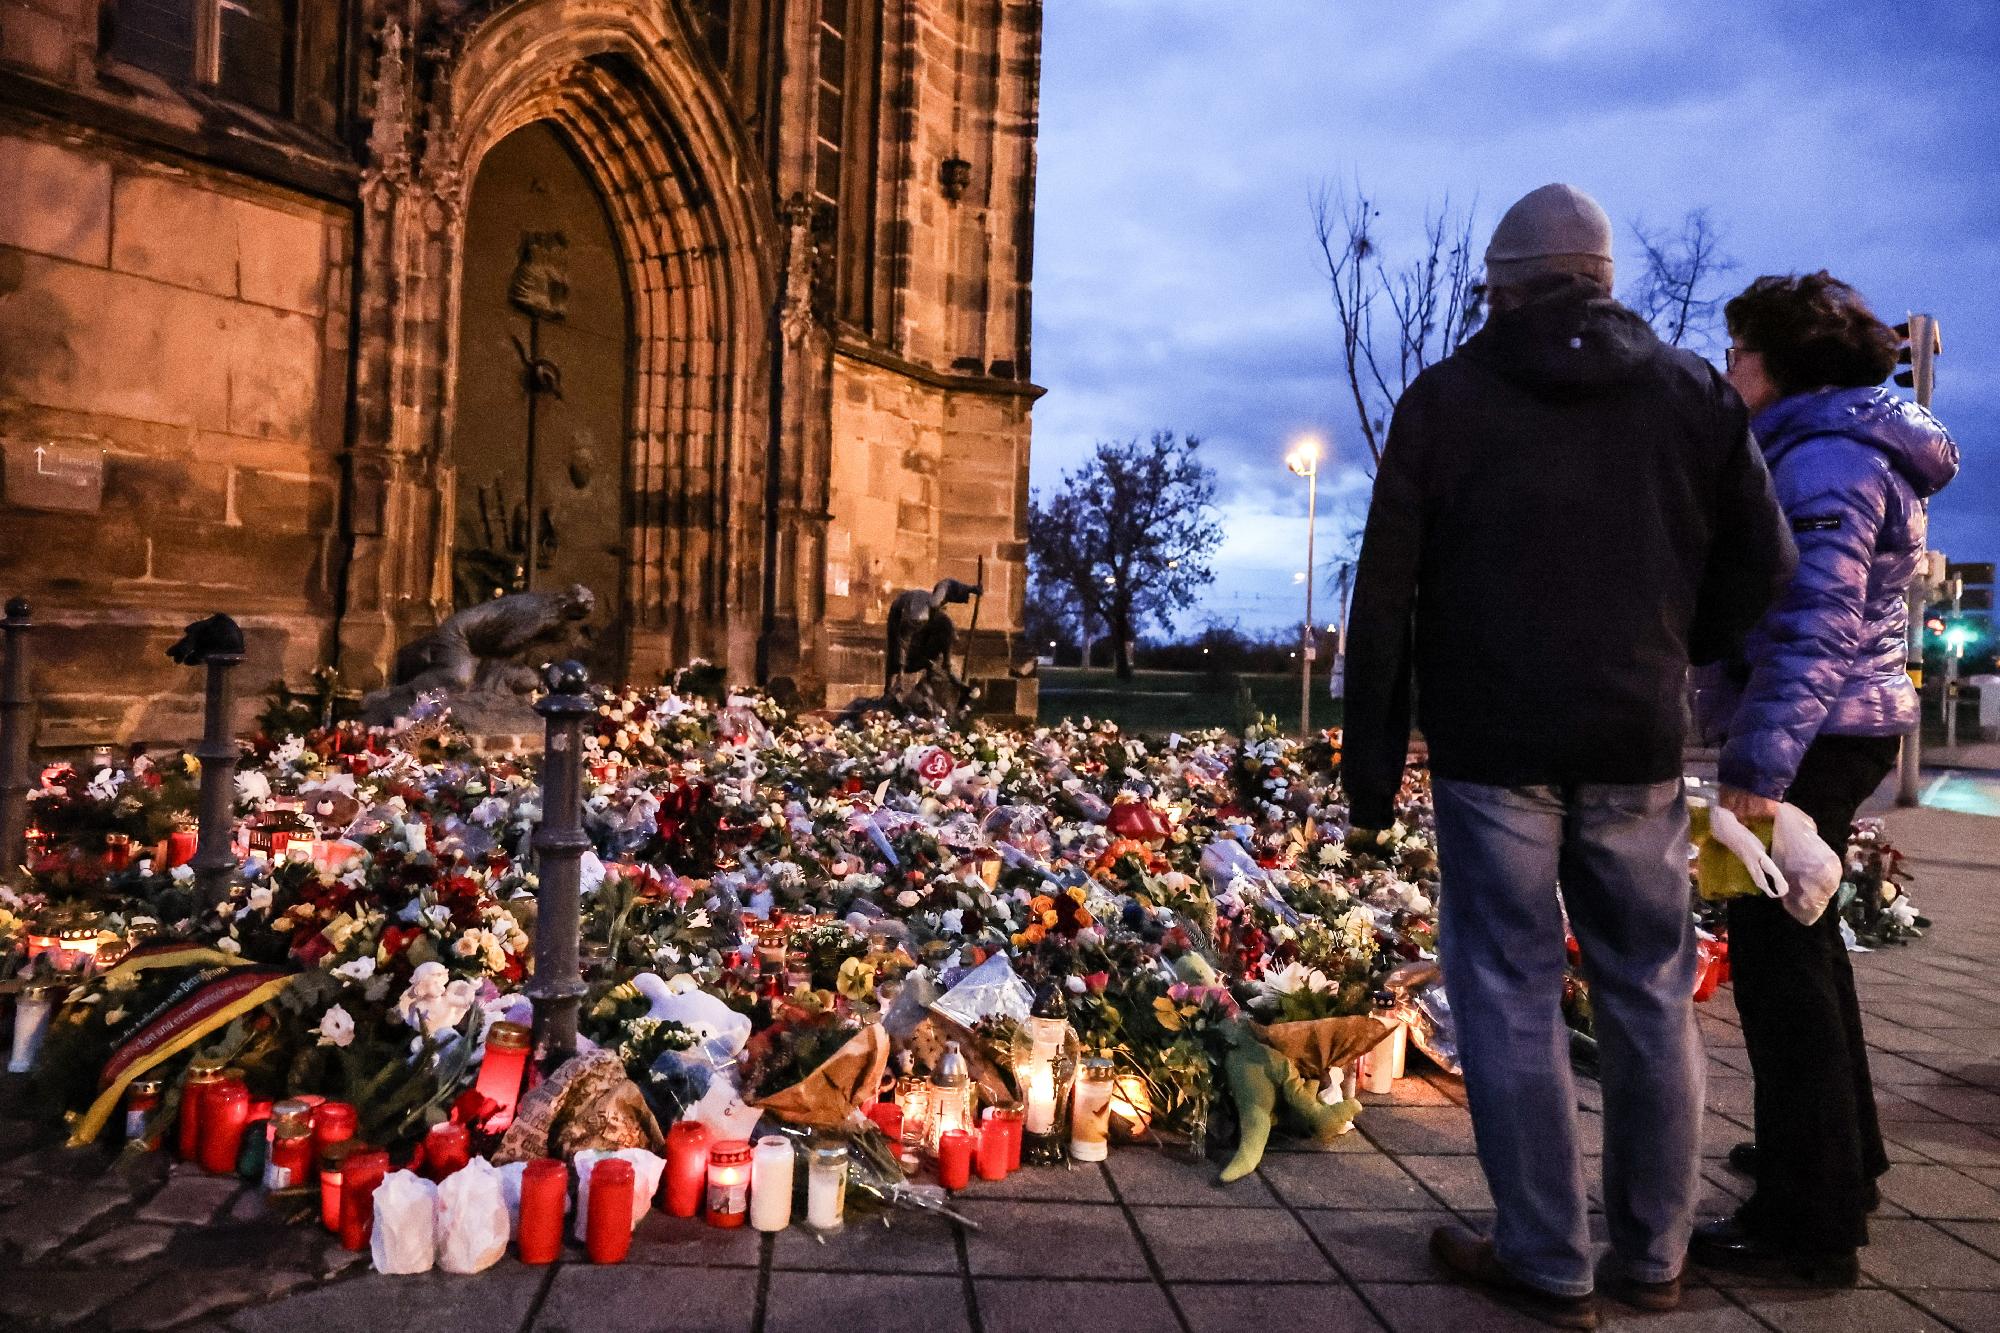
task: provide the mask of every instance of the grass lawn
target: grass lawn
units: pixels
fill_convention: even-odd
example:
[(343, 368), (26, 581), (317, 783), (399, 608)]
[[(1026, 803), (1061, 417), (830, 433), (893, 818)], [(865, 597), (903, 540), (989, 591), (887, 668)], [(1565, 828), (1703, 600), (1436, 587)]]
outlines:
[[(1045, 668), (1041, 672), (1039, 720), (1044, 723), (1083, 717), (1113, 720), (1128, 732), (1160, 735), (1212, 727), (1238, 728), (1243, 720), (1236, 688), (1238, 678), (1249, 686), (1253, 707), (1259, 712), (1276, 716), (1284, 729), (1297, 730), (1299, 700), (1298, 676), (1286, 674), (1255, 674), (1218, 679), (1204, 673), (1139, 670), (1131, 681), (1120, 682), (1111, 669)], [(1341, 702), (1329, 698), (1323, 672), (1315, 678), (1311, 720), (1321, 727), (1339, 722)]]

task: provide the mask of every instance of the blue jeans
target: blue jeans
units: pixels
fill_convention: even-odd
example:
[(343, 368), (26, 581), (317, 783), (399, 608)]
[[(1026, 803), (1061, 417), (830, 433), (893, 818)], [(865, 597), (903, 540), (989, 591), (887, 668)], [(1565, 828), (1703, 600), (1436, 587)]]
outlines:
[(1705, 1070), (1692, 1003), (1695, 958), (1687, 854), (1687, 816), (1681, 783), (1507, 788), (1440, 779), (1434, 783), (1441, 876), (1440, 958), (1458, 1036), (1477, 1150), (1497, 1211), (1493, 1240), (1497, 1257), (1516, 1277), (1552, 1292), (1580, 1296), (1593, 1290), (1593, 1263), (1567, 1035), (1560, 1011), (1565, 964), (1564, 906), (1581, 951), (1599, 1043), (1604, 1112), (1604, 1199), (1610, 1238), (1630, 1277), (1647, 1283), (1668, 1280), (1681, 1270), (1694, 1218)]

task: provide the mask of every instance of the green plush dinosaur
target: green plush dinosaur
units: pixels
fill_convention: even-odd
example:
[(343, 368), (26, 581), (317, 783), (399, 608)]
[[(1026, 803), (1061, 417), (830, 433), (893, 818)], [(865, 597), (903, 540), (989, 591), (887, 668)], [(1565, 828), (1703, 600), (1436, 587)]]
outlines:
[(1255, 1036), (1247, 1022), (1238, 1019), (1226, 1036), (1231, 1046), (1225, 1060), (1226, 1075), (1237, 1106), (1240, 1129), (1236, 1153), (1220, 1172), (1218, 1183), (1227, 1184), (1249, 1175), (1259, 1164), (1267, 1146), (1280, 1100), (1306, 1129), (1313, 1142), (1324, 1148), (1345, 1132), (1360, 1109), (1359, 1102), (1349, 1098), (1331, 1106), (1321, 1101), (1314, 1086), (1301, 1077), (1293, 1061)]

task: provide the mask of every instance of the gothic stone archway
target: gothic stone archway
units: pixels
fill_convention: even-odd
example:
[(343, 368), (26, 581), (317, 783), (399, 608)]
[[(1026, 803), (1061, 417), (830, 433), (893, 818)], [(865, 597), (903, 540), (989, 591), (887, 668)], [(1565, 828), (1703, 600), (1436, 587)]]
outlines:
[(693, 654), (711, 657), (746, 676), (755, 660), (771, 374), (766, 322), (775, 302), (777, 227), (751, 151), (723, 104), (674, 3), (621, 0), (536, 0), (410, 38), (393, 19), (382, 31), (374, 123), (364, 175), (356, 429), (350, 461), (350, 558), (341, 654), (350, 681), (378, 676), (396, 642), (433, 623), (450, 608), (451, 470), (466, 185), (490, 150), (521, 127), (544, 121), (563, 135), (602, 202), (623, 263), (632, 307), (625, 475), (623, 590), (615, 611), (624, 632), (627, 673), (641, 679)]

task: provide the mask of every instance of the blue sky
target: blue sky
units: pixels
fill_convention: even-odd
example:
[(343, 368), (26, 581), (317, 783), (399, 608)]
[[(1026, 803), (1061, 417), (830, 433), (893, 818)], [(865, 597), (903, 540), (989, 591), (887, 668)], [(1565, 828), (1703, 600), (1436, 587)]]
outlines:
[(1333, 321), (1307, 203), (1321, 183), (1359, 180), (1383, 210), (1378, 237), (1392, 260), (1408, 253), (1427, 206), (1477, 199), (1478, 245), (1508, 202), (1545, 181), (1567, 180), (1598, 197), (1620, 226), (1620, 283), (1636, 270), (1629, 222), (1674, 223), (1691, 207), (1708, 207), (1739, 267), (1728, 281), (1823, 266), (1858, 286), (1892, 323), (1912, 308), (1938, 315), (1945, 343), (1935, 407), (1962, 444), (1966, 469), (1933, 507), (1933, 545), (1961, 559), (2000, 559), (2000, 2), (1932, 0), (1918, 6), (1725, 0), (1346, 0), (1053, 0), (1046, 6), (1035, 286), (1035, 378), (1050, 391), (1035, 407), (1034, 483), (1048, 488), (1099, 440), (1168, 427), (1201, 436), (1221, 481), (1226, 538), (1206, 611), (1253, 629), (1296, 621), (1305, 496), (1279, 463), (1288, 439), (1307, 429), (1331, 439), (1343, 471), (1322, 492), (1320, 551), (1357, 523), (1366, 482), (1350, 468), (1364, 452), (1342, 394)]

